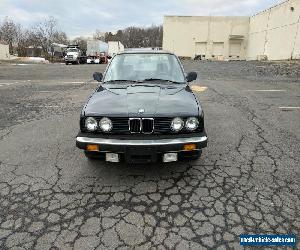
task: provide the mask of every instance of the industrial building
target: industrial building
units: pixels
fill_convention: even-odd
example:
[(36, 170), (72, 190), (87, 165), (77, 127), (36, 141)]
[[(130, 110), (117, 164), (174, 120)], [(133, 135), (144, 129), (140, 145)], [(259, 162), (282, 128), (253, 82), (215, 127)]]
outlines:
[(300, 59), (300, 0), (288, 0), (250, 17), (226, 16), (165, 16), (163, 27), (163, 49), (176, 53), (178, 56), (185, 57), (214, 60), (277, 60)]

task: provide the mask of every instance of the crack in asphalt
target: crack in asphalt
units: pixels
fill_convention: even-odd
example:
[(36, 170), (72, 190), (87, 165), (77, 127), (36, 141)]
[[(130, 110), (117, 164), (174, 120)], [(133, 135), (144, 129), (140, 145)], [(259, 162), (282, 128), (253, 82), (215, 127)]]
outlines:
[[(216, 103), (233, 112), (240, 112), (250, 126), (250, 131), (242, 131), (233, 145), (220, 151), (214, 148), (218, 142), (211, 140), (208, 152), (199, 161), (177, 163), (164, 166), (158, 165), (143, 167), (103, 164), (97, 161), (90, 162), (74, 156), (78, 152), (65, 137), (53, 139), (51, 147), (39, 153), (48, 160), (39, 162), (32, 154), (32, 160), (24, 162), (13, 156), (15, 152), (0, 155), (0, 249), (7, 249), (169, 249), (239, 249), (239, 235), (243, 233), (254, 234), (274, 233), (299, 235), (300, 229), (300, 206), (299, 171), (297, 167), (300, 158), (295, 154), (293, 145), (299, 145), (296, 139), (289, 139), (286, 145), (280, 145), (270, 137), (270, 130), (279, 138), (292, 135), (273, 126), (257, 112), (255, 104), (248, 98), (222, 92), (209, 85), (210, 105)], [(5, 139), (5, 143), (9, 143), (14, 134), (14, 129)], [(79, 110), (68, 109), (75, 117)], [(284, 165), (286, 160), (290, 161), (288, 166)], [(54, 154), (49, 156), (48, 149)]]

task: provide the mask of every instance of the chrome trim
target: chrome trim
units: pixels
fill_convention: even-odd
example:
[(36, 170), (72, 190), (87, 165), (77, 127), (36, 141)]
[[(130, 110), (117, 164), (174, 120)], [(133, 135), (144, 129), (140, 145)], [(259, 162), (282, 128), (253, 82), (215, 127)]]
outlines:
[(76, 141), (80, 143), (107, 145), (132, 146), (149, 146), (170, 145), (182, 144), (191, 143), (199, 143), (207, 141), (207, 136), (202, 136), (204, 137), (181, 138), (173, 139), (167, 139), (147, 140), (130, 140), (110, 139), (97, 138), (83, 137), (78, 137), (77, 136)]
[[(142, 118), (141, 121), (142, 128), (141, 131), (143, 134), (152, 134), (154, 131), (154, 118)], [(143, 120), (152, 120), (152, 126), (153, 124), (152, 131), (150, 132), (145, 133), (143, 130)]]
[[(142, 125), (141, 118), (129, 118), (128, 123), (129, 127), (129, 131), (132, 135), (133, 134), (141, 133), (142, 129)], [(138, 132), (132, 132), (131, 130), (130, 121), (132, 120), (139, 120), (140, 124), (140, 131)]]
[[(129, 128), (129, 132), (133, 134), (141, 133), (146, 134), (152, 134), (154, 132), (154, 118), (129, 118), (128, 123)], [(153, 125), (152, 130), (151, 132), (147, 132), (147, 133), (143, 131), (143, 120), (151, 120), (153, 121), (152, 123)], [(132, 132), (131, 129), (131, 125), (130, 127), (131, 120), (139, 120), (140, 126), (139, 132)]]

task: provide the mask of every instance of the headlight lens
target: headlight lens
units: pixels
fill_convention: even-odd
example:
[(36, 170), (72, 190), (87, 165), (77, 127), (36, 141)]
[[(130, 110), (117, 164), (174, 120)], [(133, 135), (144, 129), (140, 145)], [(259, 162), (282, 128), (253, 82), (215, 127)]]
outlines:
[(186, 125), (185, 125), (187, 130), (192, 131), (196, 130), (198, 128), (199, 124), (199, 120), (195, 117), (191, 117), (186, 120)]
[(105, 117), (104, 117), (100, 120), (99, 125), (102, 131), (107, 132), (111, 131), (113, 126), (112, 123), (112, 122), (109, 118)]
[(171, 128), (174, 132), (178, 132), (184, 127), (184, 123), (182, 119), (178, 117), (177, 117), (173, 119), (171, 123)]
[(93, 131), (97, 130), (97, 126), (98, 127), (96, 119), (92, 117), (87, 117), (85, 121), (85, 126), (87, 130), (92, 132)]

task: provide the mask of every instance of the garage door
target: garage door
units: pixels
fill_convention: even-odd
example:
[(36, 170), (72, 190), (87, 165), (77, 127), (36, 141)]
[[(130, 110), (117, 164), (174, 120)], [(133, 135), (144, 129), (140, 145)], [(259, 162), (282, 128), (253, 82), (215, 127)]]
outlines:
[(214, 42), (213, 44), (213, 48), (212, 55), (215, 56), (223, 56), (224, 52), (224, 43), (222, 42)]
[(206, 55), (206, 51), (207, 43), (205, 42), (196, 42), (195, 47), (196, 45), (195, 51), (196, 55)]
[(230, 43), (229, 52), (229, 56), (233, 56), (236, 57), (241, 55), (241, 42), (239, 41), (231, 41)]

